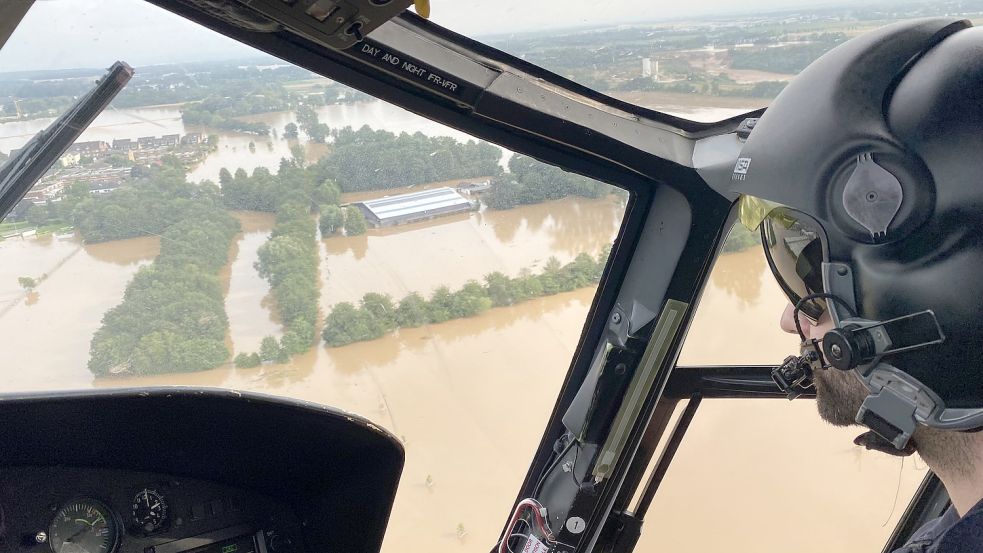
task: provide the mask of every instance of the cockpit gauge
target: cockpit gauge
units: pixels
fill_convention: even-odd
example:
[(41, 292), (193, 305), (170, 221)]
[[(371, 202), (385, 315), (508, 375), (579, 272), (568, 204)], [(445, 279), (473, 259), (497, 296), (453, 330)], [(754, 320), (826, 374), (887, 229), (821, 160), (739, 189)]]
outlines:
[(162, 495), (155, 490), (146, 488), (136, 494), (132, 503), (132, 516), (136, 525), (146, 532), (152, 532), (162, 527), (167, 519), (167, 505)]
[(113, 553), (119, 544), (120, 534), (120, 526), (114, 514), (105, 504), (93, 499), (79, 499), (64, 505), (56, 514), (48, 529), (48, 542), (53, 553)]

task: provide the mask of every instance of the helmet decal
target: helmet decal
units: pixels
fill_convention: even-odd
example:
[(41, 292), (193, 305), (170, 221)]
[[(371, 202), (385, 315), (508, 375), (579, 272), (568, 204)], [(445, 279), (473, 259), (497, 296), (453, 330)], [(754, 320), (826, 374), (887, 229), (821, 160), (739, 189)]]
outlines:
[(751, 157), (742, 157), (737, 160), (734, 168), (732, 176), (732, 180), (737, 180), (742, 181), (746, 179), (746, 175), (750, 165), (751, 161)]

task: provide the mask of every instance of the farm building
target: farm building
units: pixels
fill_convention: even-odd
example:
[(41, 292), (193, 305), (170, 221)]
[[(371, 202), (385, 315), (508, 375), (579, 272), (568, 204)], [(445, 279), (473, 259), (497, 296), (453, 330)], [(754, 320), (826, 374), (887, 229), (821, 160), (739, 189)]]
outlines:
[(369, 224), (378, 227), (391, 226), (429, 219), (439, 216), (468, 211), (473, 208), (473, 204), (450, 187), (443, 187), (417, 192), (393, 196), (361, 202), (355, 204), (362, 212)]

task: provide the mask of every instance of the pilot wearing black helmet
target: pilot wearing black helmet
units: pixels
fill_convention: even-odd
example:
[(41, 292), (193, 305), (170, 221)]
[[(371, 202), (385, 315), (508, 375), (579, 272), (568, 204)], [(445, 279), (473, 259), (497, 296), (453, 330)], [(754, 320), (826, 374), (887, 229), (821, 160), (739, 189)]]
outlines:
[(946, 485), (953, 508), (916, 532), (900, 552), (983, 552), (983, 424), (983, 28), (972, 28), (969, 22), (940, 18), (900, 23), (851, 40), (814, 62), (782, 92), (749, 134), (730, 178), (733, 190), (740, 194), (739, 217), (750, 228), (759, 228), (769, 266), (791, 303), (782, 316), (782, 329), (800, 335), (801, 355), (788, 357), (772, 376), (790, 398), (814, 387), (820, 416), (834, 425), (862, 425), (870, 429), (857, 443), (901, 455), (917, 452)]

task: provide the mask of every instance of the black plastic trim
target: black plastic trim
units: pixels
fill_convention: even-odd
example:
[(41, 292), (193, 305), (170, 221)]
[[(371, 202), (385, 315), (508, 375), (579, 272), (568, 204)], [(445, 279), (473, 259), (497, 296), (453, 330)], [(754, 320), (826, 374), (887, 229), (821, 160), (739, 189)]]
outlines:
[(257, 491), (290, 504), (304, 523), (306, 543), (315, 551), (335, 550), (368, 553), (379, 551), (404, 462), (404, 447), (389, 432), (360, 417), (313, 403), (231, 390), (166, 387), (0, 395), (0, 466), (53, 466), (105, 468), (152, 472), (200, 479)]
[(411, 12), (407, 11), (392, 20), (392, 23), (402, 25), (428, 37), (432, 40), (490, 65), (501, 65), (509, 67), (537, 79), (541, 79), (589, 99), (650, 120), (660, 122), (677, 129), (682, 134), (693, 139), (734, 131), (743, 119), (750, 117), (756, 117), (763, 113), (765, 108), (758, 109), (716, 122), (707, 123), (689, 120), (619, 100), (561, 76), (541, 67), (488, 45), (435, 24)]

